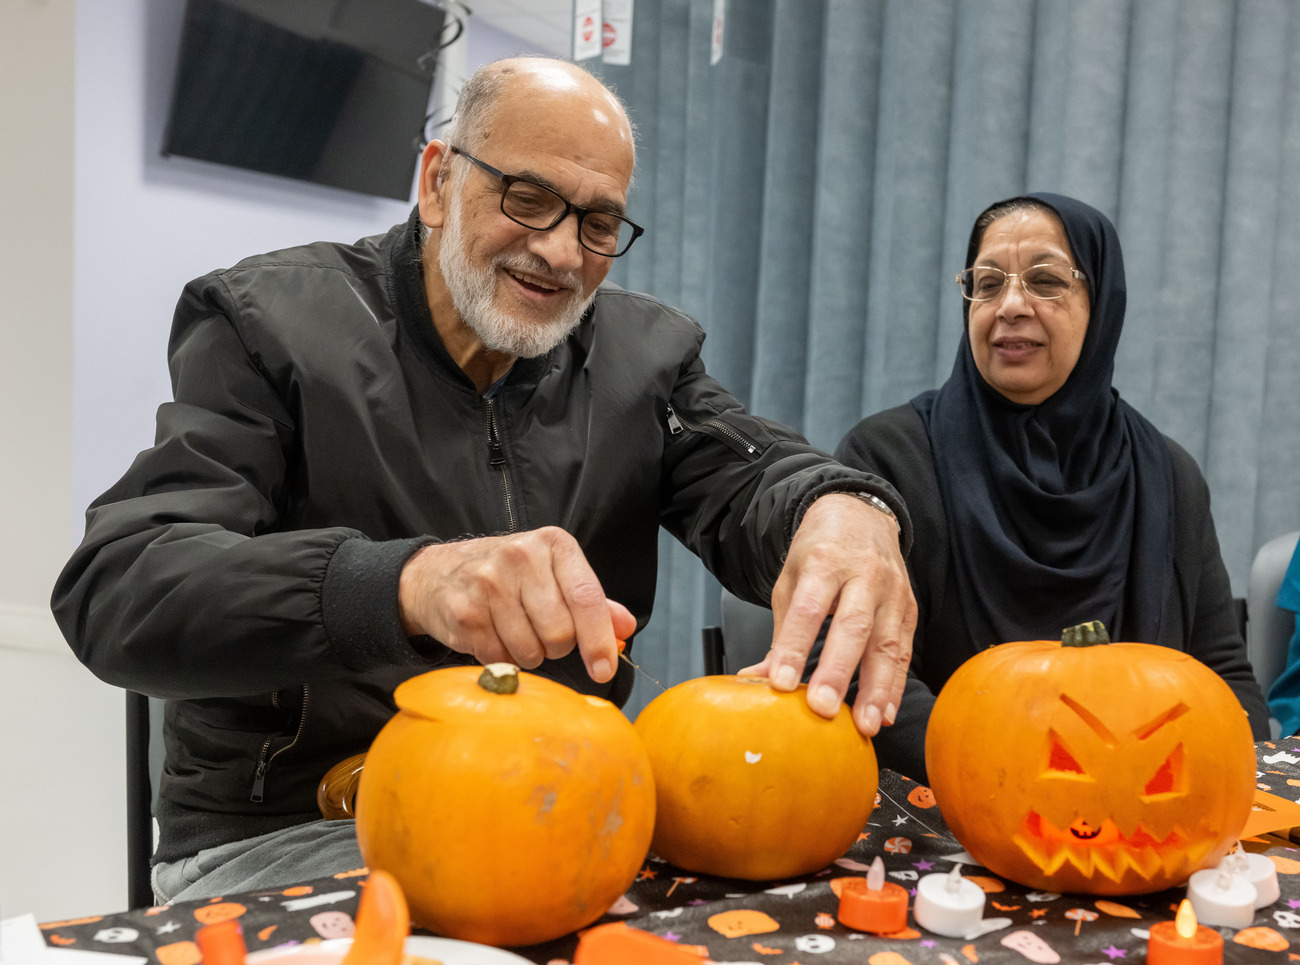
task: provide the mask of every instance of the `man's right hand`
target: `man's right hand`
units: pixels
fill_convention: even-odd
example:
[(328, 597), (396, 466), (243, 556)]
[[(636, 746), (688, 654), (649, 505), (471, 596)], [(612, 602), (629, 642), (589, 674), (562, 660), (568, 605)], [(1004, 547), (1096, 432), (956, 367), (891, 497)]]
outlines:
[(577, 645), (592, 679), (602, 683), (614, 677), (618, 655), (617, 642), (635, 632), (636, 619), (622, 604), (609, 600), (574, 537), (555, 526), (526, 532), (427, 545), (406, 562), (399, 580), (399, 606), (407, 635), (427, 634), (453, 650), (473, 655), (480, 663), (510, 662), (528, 670), (567, 654)]

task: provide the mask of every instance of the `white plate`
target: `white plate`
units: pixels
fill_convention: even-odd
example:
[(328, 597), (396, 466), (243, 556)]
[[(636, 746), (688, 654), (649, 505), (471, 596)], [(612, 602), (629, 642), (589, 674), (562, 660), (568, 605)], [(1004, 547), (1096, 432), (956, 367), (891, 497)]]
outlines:
[(527, 959), (496, 947), (470, 942), (430, 936), (411, 936), (406, 939), (405, 950), (407, 955), (439, 961), (444, 965), (517, 965), (521, 963), (532, 965)]
[[(529, 961), (513, 953), (491, 946), (470, 942), (430, 936), (410, 936), (405, 940), (404, 949), (407, 955), (447, 965), (533, 965)], [(348, 938), (270, 948), (251, 953), (247, 957), (248, 965), (338, 965), (352, 942)]]

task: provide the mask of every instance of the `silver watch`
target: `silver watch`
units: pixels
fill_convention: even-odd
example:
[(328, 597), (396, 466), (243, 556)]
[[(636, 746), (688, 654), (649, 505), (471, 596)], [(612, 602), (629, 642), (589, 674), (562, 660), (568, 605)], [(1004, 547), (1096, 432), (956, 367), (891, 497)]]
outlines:
[(892, 508), (882, 499), (872, 494), (858, 491), (843, 493), (854, 497), (866, 503), (886, 515), (895, 523), (897, 531), (901, 536), (901, 524)]

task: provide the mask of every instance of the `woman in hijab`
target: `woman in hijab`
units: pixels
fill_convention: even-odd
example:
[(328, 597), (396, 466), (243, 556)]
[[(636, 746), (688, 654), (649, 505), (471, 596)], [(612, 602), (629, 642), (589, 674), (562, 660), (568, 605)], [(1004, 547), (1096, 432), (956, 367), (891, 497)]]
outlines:
[(841, 462), (890, 478), (907, 502), (915, 530), (909, 566), (919, 610), (911, 671), (897, 720), (874, 740), (882, 764), (925, 783), (925, 731), (935, 695), (960, 664), (993, 643), (1058, 638), (1063, 627), (1101, 619), (1112, 639), (1160, 644), (1188, 652), (1219, 673), (1235, 692), (1258, 740), (1268, 738), (1268, 714), (1241, 637), (1209, 507), (1209, 491), (1193, 458), (1118, 396), (1111, 379), (1127, 301), (1124, 269), (1116, 230), (1100, 211), (1067, 196), (1036, 194), (998, 202), (980, 215), (973, 228), (961, 284), (966, 324), (952, 373), (943, 385), (899, 407), (866, 418), (848, 433), (836, 453)]

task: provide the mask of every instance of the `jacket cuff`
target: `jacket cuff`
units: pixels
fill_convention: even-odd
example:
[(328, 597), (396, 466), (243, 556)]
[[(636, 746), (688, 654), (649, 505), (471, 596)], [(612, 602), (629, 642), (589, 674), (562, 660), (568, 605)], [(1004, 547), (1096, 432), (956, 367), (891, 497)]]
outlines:
[(437, 541), (428, 537), (378, 542), (354, 536), (341, 542), (330, 559), (321, 588), (322, 620), (327, 638), (342, 662), (352, 671), (365, 672), (395, 666), (428, 666), (431, 661), (417, 652), (402, 625), (398, 595), (400, 574), (407, 561), (419, 548)]
[(862, 493), (874, 496), (886, 503), (893, 512), (899, 528), (900, 549), (905, 558), (911, 550), (913, 536), (912, 524), (905, 502), (892, 486), (879, 477), (864, 473), (855, 473), (854, 478), (842, 477), (823, 481), (807, 492), (796, 508), (791, 529), (791, 535), (796, 530), (806, 512), (816, 500), (822, 496), (839, 493), (848, 494)]

